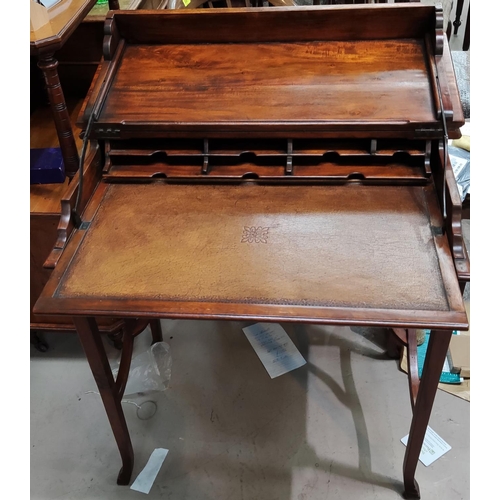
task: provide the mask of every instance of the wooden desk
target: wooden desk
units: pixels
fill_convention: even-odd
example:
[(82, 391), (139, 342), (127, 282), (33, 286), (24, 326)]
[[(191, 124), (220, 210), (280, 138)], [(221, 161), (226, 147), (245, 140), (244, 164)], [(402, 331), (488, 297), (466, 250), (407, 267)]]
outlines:
[[(359, 325), (407, 330), (424, 327), (432, 330), (420, 387), (411, 387), (413, 415), (403, 469), (405, 496), (420, 497), (415, 471), (452, 330), (467, 330), (468, 323), (459, 283), (468, 273), (468, 261), (461, 236), (461, 206), (451, 168), (443, 152), (444, 118), (450, 138), (458, 136), (463, 119), (449, 51), (442, 27), (442, 13), (430, 6), (405, 4), (266, 9), (217, 9), (150, 12), (116, 12), (106, 19), (103, 63), (80, 120), (103, 149), (102, 178), (81, 218), (83, 222), (65, 247), (49, 281), (35, 307), (35, 313), (72, 316), (97, 384), (122, 458), (118, 484), (128, 484), (133, 470), (133, 451), (121, 404), (131, 358), (134, 326), (143, 318), (213, 319)], [(95, 318), (109, 315), (128, 318), (120, 372), (114, 381)]]

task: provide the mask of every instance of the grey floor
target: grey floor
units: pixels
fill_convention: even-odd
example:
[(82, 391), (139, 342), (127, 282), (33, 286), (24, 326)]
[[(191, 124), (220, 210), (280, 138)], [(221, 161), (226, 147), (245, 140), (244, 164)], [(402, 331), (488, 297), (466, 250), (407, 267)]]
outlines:
[[(411, 415), (406, 374), (399, 370), (397, 361), (385, 357), (385, 331), (338, 327), (283, 325), (308, 362), (305, 366), (271, 381), (242, 331), (243, 323), (177, 321), (163, 320), (164, 337), (171, 347), (173, 362), (172, 376), (167, 391), (132, 401), (147, 411), (150, 399), (158, 405), (154, 416), (138, 413), (135, 404), (123, 403), (135, 451), (134, 480), (155, 448), (166, 448), (170, 451), (148, 496), (115, 483), (120, 464), (118, 452), (94, 381), (75, 334), (45, 334), (50, 350), (42, 354), (31, 346), (30, 399), (31, 441), (31, 500), (69, 500), (165, 498), (177, 500), (258, 500), (401, 499), (404, 446), (399, 440), (408, 433)], [(453, 448), (429, 467), (419, 464), (416, 475), (424, 500), (453, 500), (470, 499), (470, 403), (439, 389), (429, 425)], [(451, 50), (460, 50), (468, 1), (466, 0), (459, 35), (450, 40)], [(147, 331), (136, 340), (135, 354), (146, 350), (150, 339)], [(119, 352), (105, 344), (112, 363), (119, 360)], [(470, 221), (464, 221), (464, 232), (469, 235)]]
[[(163, 321), (164, 337), (171, 347), (173, 359), (172, 377), (167, 391), (134, 400), (138, 405), (153, 399), (159, 408), (151, 418), (140, 419), (135, 405), (123, 403), (136, 455), (133, 480), (142, 469), (154, 448), (166, 448), (170, 451), (148, 497), (192, 500), (213, 499), (400, 499), (402, 488), (402, 466), (405, 447), (399, 440), (408, 433), (411, 414), (406, 375), (398, 370), (397, 362), (384, 355), (385, 331), (341, 327), (284, 325), (287, 331), (308, 362), (305, 366), (271, 381), (242, 331), (243, 323), (176, 321)], [(111, 499), (144, 498), (143, 494), (115, 484), (120, 464), (117, 449), (93, 379), (75, 335), (45, 335), (51, 348), (46, 354), (31, 350), (31, 499)], [(438, 390), (430, 425), (453, 449), (428, 467), (419, 464), (416, 475), (424, 499), (469, 499), (469, 402)], [(146, 350), (150, 338), (147, 331), (137, 339), (136, 353)], [(107, 348), (111, 360), (117, 361), (118, 352), (110, 344)]]

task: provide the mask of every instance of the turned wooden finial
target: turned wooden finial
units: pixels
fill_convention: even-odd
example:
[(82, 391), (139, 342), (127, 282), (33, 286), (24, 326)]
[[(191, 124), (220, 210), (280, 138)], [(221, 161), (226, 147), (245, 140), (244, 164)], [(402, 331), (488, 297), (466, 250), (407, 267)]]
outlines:
[(443, 29), (444, 23), (444, 18), (442, 5), (438, 4), (435, 8), (436, 12), (436, 16), (435, 33), (436, 37), (435, 42), (435, 56), (443, 56), (444, 40), (445, 33)]

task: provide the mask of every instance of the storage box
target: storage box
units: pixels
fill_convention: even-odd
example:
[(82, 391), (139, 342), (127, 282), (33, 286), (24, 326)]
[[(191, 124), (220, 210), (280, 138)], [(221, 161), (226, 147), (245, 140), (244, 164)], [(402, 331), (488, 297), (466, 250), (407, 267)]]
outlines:
[(37, 148), (35, 149), (30, 149), (30, 184), (44, 184), (63, 183), (65, 179), (65, 172), (61, 149), (59, 148)]
[(453, 373), (457, 373), (461, 375), (461, 377), (470, 378), (470, 335), (452, 335), (449, 348), (449, 355), (450, 371)]

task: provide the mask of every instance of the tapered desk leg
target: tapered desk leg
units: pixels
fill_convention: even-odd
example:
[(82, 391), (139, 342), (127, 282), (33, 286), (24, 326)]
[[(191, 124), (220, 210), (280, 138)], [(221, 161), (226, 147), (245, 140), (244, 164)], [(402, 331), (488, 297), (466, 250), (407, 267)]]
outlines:
[(58, 61), (54, 58), (53, 54), (44, 54), (39, 56), (38, 67), (42, 70), (51, 107), (64, 163), (66, 175), (70, 177), (74, 176), (78, 170), (79, 162), (79, 156), (73, 134), (72, 126), (61, 85), (57, 69)]
[(445, 360), (451, 337), (453, 331), (431, 331), (422, 376), (413, 410), (413, 414), (403, 466), (404, 490), (404, 498), (420, 498), (419, 488), (415, 478), (415, 473), (428, 424), (439, 381)]
[(154, 319), (149, 322), (152, 334), (152, 344), (163, 341), (162, 329), (160, 320), (158, 319)]
[(99, 390), (111, 427), (119, 449), (123, 464), (118, 476), (117, 483), (124, 486), (130, 482), (134, 460), (133, 449), (121, 403), (121, 395), (114, 379), (102, 341), (96, 320), (92, 318), (79, 317), (74, 319), (75, 326)]
[(467, 15), (466, 24), (463, 42), (462, 50), (464, 51), (468, 51), (470, 47), (470, 5), (469, 8)]

